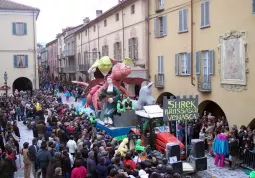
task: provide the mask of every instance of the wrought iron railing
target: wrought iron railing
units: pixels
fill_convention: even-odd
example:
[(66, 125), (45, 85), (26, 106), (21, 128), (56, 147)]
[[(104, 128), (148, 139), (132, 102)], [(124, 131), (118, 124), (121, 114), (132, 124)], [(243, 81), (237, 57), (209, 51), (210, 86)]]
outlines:
[(155, 77), (155, 87), (158, 88), (164, 88), (164, 74), (156, 74)]
[(203, 92), (211, 92), (211, 79), (210, 75), (199, 75), (201, 76), (197, 76), (197, 81), (198, 83), (197, 82), (198, 91)]
[(64, 67), (63, 70), (64, 73), (75, 73), (76, 71), (76, 70), (75, 66), (67, 66), (69, 67)]
[(58, 70), (59, 73), (63, 73), (64, 72), (64, 68), (63, 67), (59, 67)]
[(75, 50), (73, 49), (68, 49), (64, 51), (63, 50), (64, 56), (68, 57), (69, 56), (74, 56), (75, 54)]
[(88, 64), (81, 64), (81, 66), (80, 64), (78, 68), (79, 70), (80, 71), (84, 72), (89, 70), (90, 65)]

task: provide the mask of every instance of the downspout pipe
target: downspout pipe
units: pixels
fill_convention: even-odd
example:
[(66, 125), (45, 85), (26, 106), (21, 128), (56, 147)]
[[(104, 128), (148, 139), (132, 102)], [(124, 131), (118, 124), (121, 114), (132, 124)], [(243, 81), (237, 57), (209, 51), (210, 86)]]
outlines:
[(34, 74), (35, 78), (34, 83), (34, 89), (38, 89), (36, 88), (37, 86), (37, 58), (36, 54), (37, 50), (36, 45), (36, 39), (35, 24), (35, 13), (33, 10), (33, 30), (34, 44)]
[(195, 86), (194, 82), (193, 78), (194, 80), (193, 75), (194, 72), (192, 71), (194, 71), (193, 66), (193, 52), (194, 54), (193, 47), (193, 0), (191, 0), (191, 83), (194, 87)]
[(147, 64), (147, 79), (150, 80), (150, 55), (149, 53), (150, 49), (149, 51), (150, 45), (150, 29), (149, 31), (150, 23), (149, 16), (149, 12), (150, 4), (149, 6), (150, 1), (145, 1), (143, 2), (147, 2), (147, 10), (146, 14), (147, 18), (146, 17), (147, 25), (147, 39), (148, 37), (147, 42), (147, 61), (148, 59)]
[(124, 15), (123, 8), (121, 5), (122, 13), (122, 34), (123, 32), (122, 36), (123, 40), (122, 38), (123, 43), (122, 41), (122, 45), (123, 51), (122, 49), (123, 57), (122, 57), (124, 60), (125, 56), (125, 43), (124, 39), (125, 41), (124, 27)]

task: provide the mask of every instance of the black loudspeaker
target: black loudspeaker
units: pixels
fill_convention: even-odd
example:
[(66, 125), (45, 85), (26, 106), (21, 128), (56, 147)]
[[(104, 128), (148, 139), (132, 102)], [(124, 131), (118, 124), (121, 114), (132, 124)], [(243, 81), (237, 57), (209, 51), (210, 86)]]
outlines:
[(207, 157), (197, 158), (196, 158), (192, 156), (190, 156), (190, 163), (192, 167), (193, 167), (195, 171), (200, 171), (207, 170)]
[(171, 164), (174, 171), (176, 173), (182, 174), (183, 170), (183, 165), (182, 161), (179, 161)]
[(193, 156), (195, 158), (200, 158), (205, 157), (205, 144), (203, 140), (199, 139), (192, 139), (191, 142), (192, 147), (191, 152), (191, 156)]
[(166, 158), (169, 160), (170, 157), (175, 157), (178, 159), (175, 161), (180, 161), (180, 147), (178, 143), (167, 143), (166, 148)]

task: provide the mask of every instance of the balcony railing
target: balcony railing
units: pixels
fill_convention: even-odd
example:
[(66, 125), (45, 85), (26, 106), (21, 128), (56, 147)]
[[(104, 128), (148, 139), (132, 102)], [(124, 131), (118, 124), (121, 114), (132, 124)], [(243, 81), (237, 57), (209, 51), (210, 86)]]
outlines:
[(158, 88), (164, 88), (164, 74), (156, 74), (155, 77), (155, 87)]
[(81, 72), (87, 72), (89, 69), (90, 65), (88, 64), (81, 64), (80, 66), (79, 64), (78, 70)]
[(74, 56), (75, 54), (75, 50), (73, 49), (68, 49), (63, 52), (65, 54), (63, 55), (67, 57), (70, 56)]
[(198, 89), (198, 91), (201, 92), (211, 92), (211, 80), (210, 75), (202, 75), (197, 77), (198, 85), (197, 83)]
[(64, 69), (63, 72), (66, 73), (75, 73), (76, 72), (76, 68), (74, 66), (71, 66), (67, 67), (62, 68)]

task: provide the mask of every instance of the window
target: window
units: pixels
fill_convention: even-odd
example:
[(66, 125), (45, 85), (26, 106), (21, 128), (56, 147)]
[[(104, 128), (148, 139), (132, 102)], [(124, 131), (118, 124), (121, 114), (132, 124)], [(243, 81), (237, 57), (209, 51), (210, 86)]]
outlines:
[(109, 54), (108, 45), (104, 45), (103, 47), (102, 45), (102, 56), (108, 56)]
[(175, 74), (176, 76), (181, 75), (181, 76), (190, 75), (191, 73), (191, 53), (179, 53), (175, 55)]
[(97, 48), (93, 48), (92, 51), (92, 63), (94, 63), (96, 61), (97, 57)]
[(88, 64), (89, 60), (88, 62), (89, 57), (88, 56), (89, 54), (86, 50), (84, 53), (84, 64)]
[(13, 35), (21, 36), (26, 35), (27, 35), (27, 25), (26, 23), (16, 22), (17, 23), (12, 23), (12, 29)]
[(209, 17), (210, 19), (209, 13), (210, 15), (209, 7), (210, 3), (209, 0), (202, 2), (201, 7), (201, 28), (209, 27), (210, 26)]
[(14, 55), (14, 68), (28, 68), (28, 55)]
[(154, 36), (155, 38), (162, 37), (167, 35), (167, 16), (160, 16), (162, 17), (158, 17), (154, 18)]
[(131, 14), (135, 14), (135, 5), (132, 5), (131, 8)]
[(252, 13), (255, 14), (255, 0), (252, 0)]
[(187, 24), (187, 20), (188, 14), (187, 15), (188, 9), (183, 9), (179, 11), (179, 32), (187, 32), (188, 30)]
[(164, 74), (164, 57), (162, 56), (158, 56), (158, 74)]
[(93, 29), (95, 33), (96, 31), (96, 26), (94, 24)]
[(118, 60), (116, 61), (121, 61), (122, 57), (121, 42), (118, 42), (114, 43), (114, 59)]
[(164, 10), (164, 0), (155, 0), (155, 9), (156, 13), (158, 11)]
[(85, 36), (87, 36), (87, 30), (85, 30)]
[[(196, 74), (199, 75), (201, 74), (201, 65), (202, 63), (203, 72), (202, 70), (203, 74), (212, 75), (214, 74), (214, 69), (215, 71), (214, 66), (215, 64), (214, 59), (215, 61), (214, 56), (214, 51), (212, 50), (209, 50), (205, 51), (200, 51), (196, 52)], [(201, 59), (202, 56), (202, 61)]]
[(107, 25), (107, 20), (105, 18), (104, 23), (105, 28)]
[(130, 38), (128, 42), (129, 48), (129, 58), (138, 60), (138, 38), (132, 38), (131, 39)]
[(78, 53), (78, 65), (81, 65), (81, 55), (82, 54)]
[(78, 35), (78, 39), (80, 40), (80, 32)]
[(119, 22), (119, 14), (118, 12), (115, 16), (117, 22), (118, 20)]

